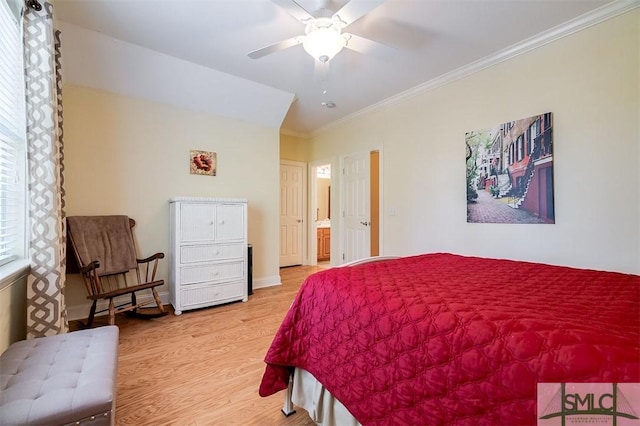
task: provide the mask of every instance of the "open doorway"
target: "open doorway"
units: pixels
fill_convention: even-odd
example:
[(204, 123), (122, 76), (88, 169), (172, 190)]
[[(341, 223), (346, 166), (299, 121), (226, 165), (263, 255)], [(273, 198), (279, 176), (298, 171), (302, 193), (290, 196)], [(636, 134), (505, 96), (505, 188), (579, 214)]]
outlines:
[[(309, 173), (309, 195), (308, 264), (329, 262), (335, 266), (349, 261), (382, 254), (382, 203), (382, 187), (381, 152), (378, 148), (340, 158), (340, 167), (336, 166), (337, 161), (321, 160), (310, 164)], [(358, 180), (350, 189), (346, 189), (350, 183), (345, 182), (353, 170), (348, 164), (356, 165), (350, 159), (357, 160)], [(357, 219), (355, 224), (351, 224), (353, 210), (362, 213)]]
[(318, 264), (330, 262), (331, 254), (331, 164), (324, 164), (316, 168), (316, 189), (315, 193), (316, 199), (316, 212), (315, 216), (317, 239), (317, 260)]
[(371, 237), (370, 256), (380, 256), (380, 170), (380, 151), (370, 151), (370, 209)]

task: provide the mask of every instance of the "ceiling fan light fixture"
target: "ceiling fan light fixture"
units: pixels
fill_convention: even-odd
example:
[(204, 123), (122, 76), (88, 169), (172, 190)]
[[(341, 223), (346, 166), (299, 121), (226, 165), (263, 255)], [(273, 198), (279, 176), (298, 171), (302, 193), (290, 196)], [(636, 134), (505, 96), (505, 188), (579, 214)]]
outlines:
[(329, 18), (317, 18), (307, 24), (306, 31), (306, 35), (303, 42), (303, 47), (306, 52), (319, 61), (324, 63), (330, 60), (346, 46), (347, 40), (341, 33), (341, 27), (339, 21)]

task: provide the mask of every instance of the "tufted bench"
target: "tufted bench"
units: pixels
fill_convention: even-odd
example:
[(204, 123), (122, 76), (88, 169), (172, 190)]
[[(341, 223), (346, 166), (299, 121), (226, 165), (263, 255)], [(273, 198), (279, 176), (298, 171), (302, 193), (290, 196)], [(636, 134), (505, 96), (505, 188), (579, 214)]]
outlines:
[(0, 357), (0, 425), (57, 425), (76, 424), (109, 425), (115, 424), (115, 409), (119, 329), (115, 326), (108, 326), (18, 342), (11, 345)]

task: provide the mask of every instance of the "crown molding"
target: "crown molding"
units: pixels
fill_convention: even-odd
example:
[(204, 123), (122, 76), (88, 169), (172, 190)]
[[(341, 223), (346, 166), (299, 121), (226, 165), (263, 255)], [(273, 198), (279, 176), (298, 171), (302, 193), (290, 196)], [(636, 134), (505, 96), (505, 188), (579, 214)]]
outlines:
[(393, 96), (334, 121), (312, 132), (309, 136), (314, 137), (332, 128), (381, 108), (393, 105), (405, 100), (435, 89), (460, 79), (467, 77), (480, 71), (523, 54), (595, 25), (630, 11), (640, 6), (640, 0), (615, 0), (610, 3), (546, 31), (501, 50), (491, 55), (461, 67)]

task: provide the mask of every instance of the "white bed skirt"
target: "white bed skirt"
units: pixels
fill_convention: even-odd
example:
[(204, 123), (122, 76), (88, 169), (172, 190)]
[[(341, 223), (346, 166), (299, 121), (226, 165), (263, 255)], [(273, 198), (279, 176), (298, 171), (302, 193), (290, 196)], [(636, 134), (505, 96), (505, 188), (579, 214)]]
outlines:
[(293, 377), (292, 403), (306, 410), (311, 418), (316, 424), (324, 426), (360, 426), (360, 424), (344, 406), (341, 402), (334, 398), (314, 376), (305, 370), (296, 368)]

